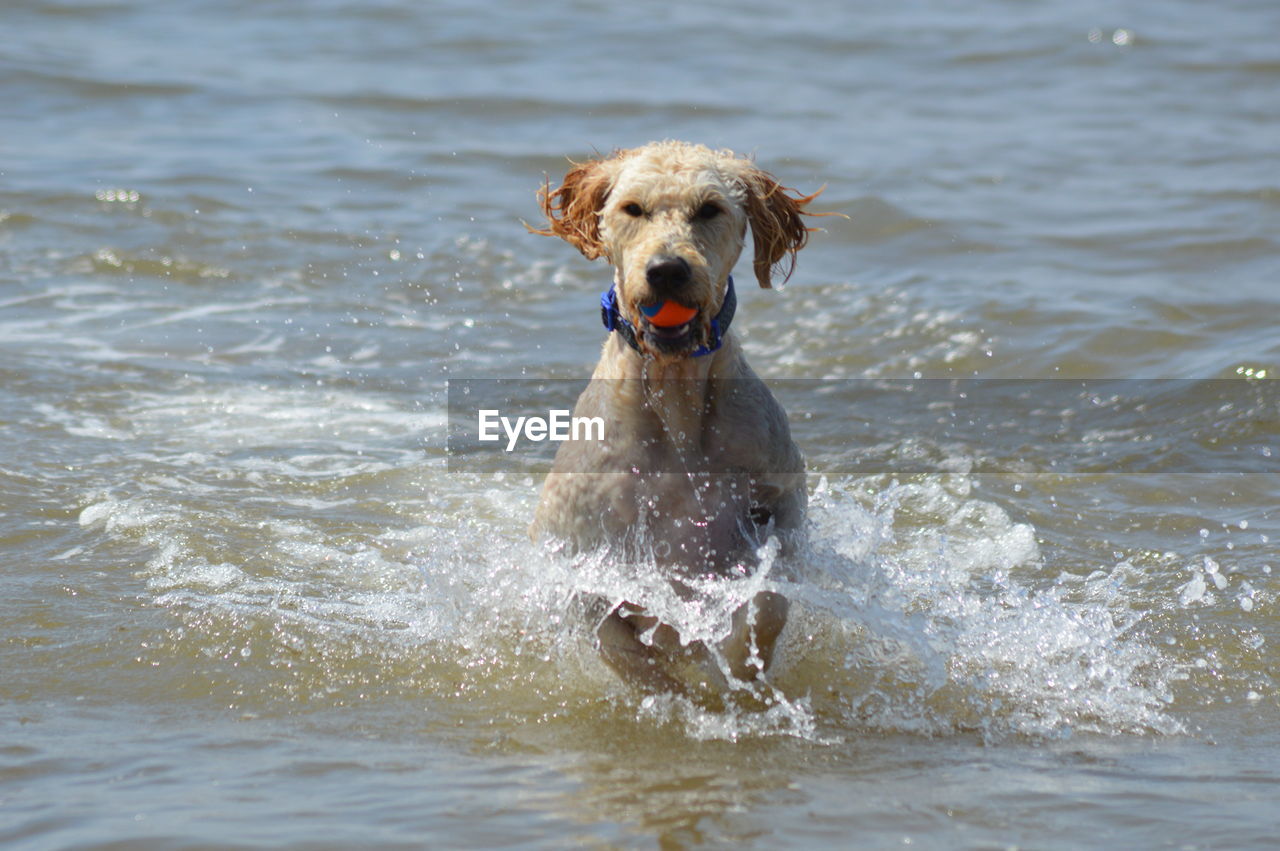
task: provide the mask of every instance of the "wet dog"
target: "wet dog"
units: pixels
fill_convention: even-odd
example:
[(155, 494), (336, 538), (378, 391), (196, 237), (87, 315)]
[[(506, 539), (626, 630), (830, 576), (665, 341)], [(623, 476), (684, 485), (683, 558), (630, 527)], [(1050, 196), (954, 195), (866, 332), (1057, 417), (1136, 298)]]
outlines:
[[(545, 482), (531, 531), (536, 538), (558, 538), (579, 551), (607, 546), (632, 557), (645, 548), (672, 577), (729, 574), (749, 563), (765, 538), (774, 534), (789, 548), (801, 532), (806, 500), (803, 458), (791, 438), (786, 414), (748, 365), (729, 328), (736, 304), (731, 273), (751, 230), (756, 280), (767, 289), (779, 264), (787, 260), (787, 276), (810, 232), (801, 219), (814, 196), (794, 195), (746, 158), (670, 140), (620, 152), (573, 166), (557, 189), (547, 184), (539, 197), (549, 225), (535, 233), (563, 238), (589, 259), (604, 257), (614, 268), (614, 285), (602, 302), (608, 337), (590, 383), (577, 402), (573, 416), (604, 418), (605, 440), (563, 442)], [(676, 660), (691, 654), (715, 658), (734, 679), (752, 681), (767, 671), (787, 617), (788, 602), (776, 592), (762, 591), (733, 613), (729, 634), (711, 647), (683, 642), (677, 631), (628, 601), (603, 613), (596, 632), (603, 659), (625, 679), (652, 690), (680, 691)]]

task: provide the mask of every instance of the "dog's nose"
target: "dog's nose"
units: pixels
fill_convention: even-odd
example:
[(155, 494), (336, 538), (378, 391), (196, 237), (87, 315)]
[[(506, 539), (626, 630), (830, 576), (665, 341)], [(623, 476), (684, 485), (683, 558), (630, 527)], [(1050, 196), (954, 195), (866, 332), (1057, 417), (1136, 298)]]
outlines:
[(650, 260), (646, 267), (646, 279), (651, 288), (659, 292), (673, 293), (688, 284), (691, 278), (691, 270), (688, 262), (681, 258), (668, 256), (657, 256)]

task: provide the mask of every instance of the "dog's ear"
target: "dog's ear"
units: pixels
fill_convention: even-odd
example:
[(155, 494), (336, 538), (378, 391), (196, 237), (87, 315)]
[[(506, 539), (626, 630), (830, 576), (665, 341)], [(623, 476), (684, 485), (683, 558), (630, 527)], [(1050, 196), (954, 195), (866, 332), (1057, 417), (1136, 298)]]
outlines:
[(749, 164), (740, 176), (746, 191), (746, 210), (753, 237), (754, 249), (754, 269), (759, 285), (763, 288), (771, 288), (773, 272), (786, 257), (790, 258), (782, 281), (788, 279), (794, 269), (796, 253), (807, 243), (810, 230), (803, 222), (801, 215), (815, 215), (804, 208), (824, 190), (806, 196), (781, 186), (773, 176)]
[(558, 188), (552, 190), (549, 178), (537, 195), (549, 226), (545, 229), (528, 228), (535, 234), (560, 237), (576, 247), (587, 259), (595, 259), (607, 253), (600, 234), (599, 216), (612, 185), (614, 172), (609, 159), (597, 159), (573, 165)]

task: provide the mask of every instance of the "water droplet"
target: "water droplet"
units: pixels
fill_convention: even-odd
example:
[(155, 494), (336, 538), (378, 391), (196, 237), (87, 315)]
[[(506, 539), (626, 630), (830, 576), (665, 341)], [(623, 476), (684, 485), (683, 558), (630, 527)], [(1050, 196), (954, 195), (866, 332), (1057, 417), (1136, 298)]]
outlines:
[(1179, 589), (1179, 603), (1182, 607), (1186, 607), (1195, 602), (1202, 600), (1207, 589), (1207, 584), (1202, 576), (1196, 575)]

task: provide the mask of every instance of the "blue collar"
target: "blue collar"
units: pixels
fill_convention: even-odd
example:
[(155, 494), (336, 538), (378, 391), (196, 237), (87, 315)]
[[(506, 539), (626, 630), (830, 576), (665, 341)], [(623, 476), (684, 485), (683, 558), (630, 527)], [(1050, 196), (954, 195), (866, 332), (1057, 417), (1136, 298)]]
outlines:
[[(736, 309), (736, 297), (733, 280), (730, 275), (727, 282), (727, 288), (720, 310), (710, 323), (712, 339), (710, 345), (702, 345), (690, 353), (690, 357), (700, 357), (713, 353), (721, 348), (724, 335), (728, 330)], [(618, 332), (625, 342), (636, 351), (640, 351), (635, 328), (618, 310), (615, 286), (611, 286), (600, 298), (602, 323), (609, 332)]]

